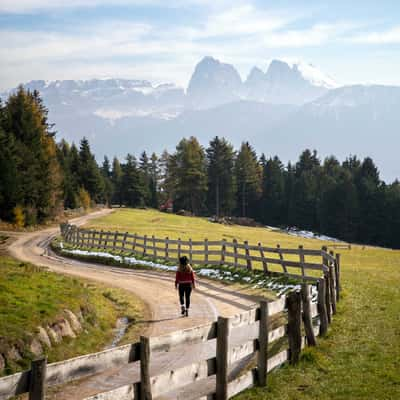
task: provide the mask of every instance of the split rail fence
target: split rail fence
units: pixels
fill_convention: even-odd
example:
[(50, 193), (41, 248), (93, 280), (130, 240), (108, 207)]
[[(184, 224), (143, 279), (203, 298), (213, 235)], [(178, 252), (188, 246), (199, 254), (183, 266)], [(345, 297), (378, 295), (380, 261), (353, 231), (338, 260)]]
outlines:
[[(60, 224), (61, 236), (65, 242), (77, 247), (139, 255), (145, 257), (175, 261), (182, 255), (187, 255), (191, 263), (201, 265), (224, 265), (251, 270), (255, 267), (263, 268), (265, 273), (279, 272), (289, 277), (299, 278), (316, 281), (322, 275), (333, 275), (332, 281), (339, 282), (340, 278), (340, 254), (335, 255), (332, 251), (328, 252), (326, 246), (319, 249), (306, 249), (301, 246), (295, 248), (267, 247), (259, 243), (255, 245), (249, 244), (247, 240), (240, 244), (235, 238), (232, 242), (225, 240), (216, 241), (205, 239), (201, 241), (164, 238), (158, 238), (152, 236), (132, 234), (128, 232), (116, 232), (81, 229), (74, 225)], [(339, 292), (339, 285), (335, 286)]]
[[(31, 369), (0, 379), (0, 400), (24, 393), (29, 393), (29, 400), (43, 400), (47, 386), (61, 385), (111, 369), (131, 367), (132, 374), (126, 384), (86, 398), (85, 400), (169, 400), (176, 399), (193, 400), (197, 399), (206, 400), (212, 399), (225, 400), (254, 385), (266, 386), (268, 374), (274, 369), (287, 362), (294, 364), (299, 360), (301, 350), (305, 345), (312, 346), (317, 344), (317, 336), (326, 334), (332, 315), (336, 313), (336, 302), (339, 298), (339, 254), (335, 256), (322, 249), (318, 254), (323, 257), (319, 277), (311, 277), (313, 283), (304, 278), (300, 292), (293, 292), (273, 302), (262, 301), (259, 306), (229, 318), (220, 317), (214, 322), (156, 337), (142, 337), (139, 342), (47, 365), (45, 358), (32, 361)], [(87, 247), (103, 244), (103, 240), (90, 242), (94, 236), (65, 224), (61, 229), (64, 240)], [(311, 284), (316, 283), (318, 293), (316, 302), (311, 301)], [(299, 277), (307, 277), (303, 272)], [(119, 242), (122, 248), (125, 242)], [(116, 248), (117, 241), (112, 246)]]

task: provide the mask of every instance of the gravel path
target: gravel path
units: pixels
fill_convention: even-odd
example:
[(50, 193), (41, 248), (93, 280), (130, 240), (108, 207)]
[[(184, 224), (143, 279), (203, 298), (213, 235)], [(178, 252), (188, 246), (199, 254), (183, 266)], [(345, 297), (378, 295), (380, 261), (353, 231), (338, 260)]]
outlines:
[[(155, 336), (205, 323), (216, 319), (218, 315), (230, 316), (251, 308), (255, 301), (252, 297), (230, 290), (225, 286), (209, 280), (201, 279), (198, 283), (198, 287), (193, 294), (192, 305), (189, 318), (182, 318), (179, 313), (179, 307), (177, 294), (174, 288), (174, 276), (170, 274), (150, 271), (136, 271), (67, 259), (56, 255), (48, 249), (48, 245), (54, 236), (59, 233), (59, 228), (51, 228), (35, 232), (19, 234), (8, 248), (9, 253), (15, 258), (35, 264), (47, 267), (52, 271), (93, 280), (115, 287), (131, 291), (144, 300), (149, 307), (151, 314), (146, 335)], [(111, 370), (83, 380), (78, 383), (64, 387), (51, 396), (55, 399), (80, 399), (131, 382), (138, 372), (133, 368)], [(160, 365), (155, 366), (157, 370), (165, 370), (176, 362), (182, 362), (182, 357), (191, 357), (190, 352), (183, 352), (171, 356), (168, 360), (160, 360)], [(82, 225), (90, 219), (95, 218), (110, 212), (110, 210), (102, 210), (92, 214), (74, 219), (69, 222), (78, 225)]]

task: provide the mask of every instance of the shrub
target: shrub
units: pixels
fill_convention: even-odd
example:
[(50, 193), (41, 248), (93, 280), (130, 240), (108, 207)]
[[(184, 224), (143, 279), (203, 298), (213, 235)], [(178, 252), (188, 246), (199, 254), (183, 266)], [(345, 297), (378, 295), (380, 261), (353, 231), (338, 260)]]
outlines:
[(80, 206), (84, 208), (85, 210), (90, 208), (91, 203), (91, 199), (89, 194), (84, 188), (80, 188), (78, 196), (79, 200), (78, 201)]
[(14, 220), (15, 225), (19, 228), (21, 228), (25, 226), (25, 217), (23, 207), (19, 205), (13, 208)]

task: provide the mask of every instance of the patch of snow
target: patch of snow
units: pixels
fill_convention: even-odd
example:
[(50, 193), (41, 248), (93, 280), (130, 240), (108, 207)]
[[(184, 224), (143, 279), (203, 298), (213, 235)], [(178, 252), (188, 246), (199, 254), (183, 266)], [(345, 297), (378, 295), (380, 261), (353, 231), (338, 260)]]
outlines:
[[(145, 266), (165, 271), (175, 272), (179, 268), (176, 266), (172, 266), (145, 260), (138, 259), (133, 256), (124, 256), (114, 255), (110, 253), (75, 249), (64, 249), (62, 241), (60, 247), (64, 253), (87, 256), (96, 256), (96, 257), (112, 259), (122, 264)], [(264, 287), (273, 291), (276, 292), (277, 296), (279, 297), (291, 291), (301, 291), (301, 284), (292, 284), (277, 282), (275, 277), (271, 277), (269, 278), (261, 274), (255, 274), (252, 276), (244, 276), (241, 280), (248, 283), (253, 282), (253, 288), (260, 288)], [(196, 275), (210, 278), (232, 282), (235, 278), (239, 281), (240, 275), (236, 273), (232, 276), (232, 272), (216, 268), (201, 268), (196, 271)], [(318, 294), (316, 286), (311, 286), (311, 300), (313, 303), (317, 302), (317, 296)]]

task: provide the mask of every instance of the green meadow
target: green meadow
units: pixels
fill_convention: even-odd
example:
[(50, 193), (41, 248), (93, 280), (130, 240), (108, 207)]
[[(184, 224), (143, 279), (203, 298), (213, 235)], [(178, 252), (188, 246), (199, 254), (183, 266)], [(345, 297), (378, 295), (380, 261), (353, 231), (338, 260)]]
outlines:
[(123, 343), (135, 341), (138, 337), (139, 331), (144, 327), (138, 322), (143, 321), (143, 315), (146, 311), (144, 304), (137, 298), (130, 293), (114, 288), (107, 288), (103, 285), (50, 272), (42, 268), (26, 263), (22, 263), (6, 256), (0, 256), (0, 353), (5, 353), (10, 346), (18, 346), (23, 359), (7, 363), (4, 375), (29, 367), (31, 361), (35, 356), (29, 352), (29, 344), (38, 327), (53, 323), (63, 316), (63, 310), (68, 309), (75, 313), (82, 312), (84, 316), (83, 331), (76, 339), (66, 338), (59, 344), (45, 350), (49, 362), (67, 359), (75, 356), (102, 350), (113, 340), (115, 323), (119, 317), (127, 317), (130, 322), (126, 335), (123, 339)]
[[(338, 312), (330, 326), (328, 336), (318, 339), (318, 347), (304, 350), (300, 363), (295, 366), (286, 366), (269, 375), (267, 388), (257, 388), (249, 390), (237, 396), (238, 400), (272, 399), (277, 400), (326, 399), (395, 400), (400, 398), (400, 251), (367, 246), (352, 245), (351, 249), (338, 250), (341, 254), (341, 268), (342, 298), (338, 305)], [(177, 216), (152, 210), (120, 209), (107, 216), (91, 221), (87, 226), (108, 231), (116, 230), (163, 237), (199, 240), (206, 238), (214, 240), (235, 238), (240, 241), (248, 240), (251, 245), (260, 242), (265, 246), (297, 247), (302, 244), (305, 248), (321, 248), (324, 244), (329, 247), (332, 243), (311, 239), (299, 238), (269, 229), (217, 224), (202, 218)]]

